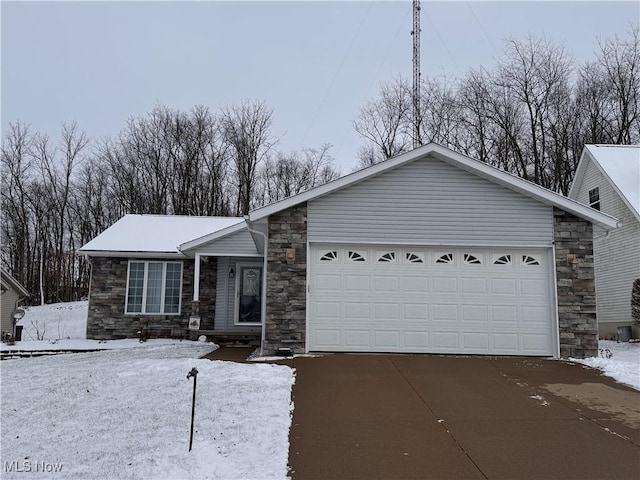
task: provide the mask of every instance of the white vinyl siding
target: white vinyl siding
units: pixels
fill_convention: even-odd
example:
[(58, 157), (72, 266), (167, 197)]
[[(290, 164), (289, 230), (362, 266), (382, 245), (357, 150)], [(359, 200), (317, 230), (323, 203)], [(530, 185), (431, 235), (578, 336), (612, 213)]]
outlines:
[(640, 223), (596, 165), (589, 160), (582, 182), (575, 196), (576, 201), (589, 205), (589, 191), (599, 186), (600, 210), (618, 219), (621, 223), (620, 227), (606, 233), (601, 229), (594, 226), (594, 246), (598, 323), (622, 323), (631, 321), (630, 301), (633, 280), (640, 277)]
[(181, 301), (182, 267), (182, 262), (142, 261), (133, 261), (129, 261), (125, 313), (130, 314), (179, 314)]
[(250, 233), (247, 229), (244, 229), (239, 231), (197, 247), (197, 252), (201, 254), (217, 254), (254, 255), (258, 253), (254, 242)]
[(376, 242), (420, 244), (481, 245), (516, 245), (551, 246), (553, 239), (553, 220), (551, 207), (439, 160), (429, 158), (416, 161), (308, 203), (308, 238), (310, 242)]

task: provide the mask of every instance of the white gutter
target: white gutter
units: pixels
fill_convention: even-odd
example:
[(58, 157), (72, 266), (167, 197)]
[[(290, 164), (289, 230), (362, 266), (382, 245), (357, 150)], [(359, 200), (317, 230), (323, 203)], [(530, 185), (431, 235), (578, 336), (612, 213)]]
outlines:
[(244, 215), (244, 219), (247, 225), (247, 228), (250, 233), (254, 233), (259, 235), (264, 239), (263, 258), (263, 273), (262, 288), (261, 311), (261, 322), (262, 324), (261, 333), (260, 356), (263, 356), (263, 347), (265, 339), (266, 323), (266, 308), (267, 286), (267, 264), (268, 242), (267, 234), (251, 228), (250, 220), (248, 215)]

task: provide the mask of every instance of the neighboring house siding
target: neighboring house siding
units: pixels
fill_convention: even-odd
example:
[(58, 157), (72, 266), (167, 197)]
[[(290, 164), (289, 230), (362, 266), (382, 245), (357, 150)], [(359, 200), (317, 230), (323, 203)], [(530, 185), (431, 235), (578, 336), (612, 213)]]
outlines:
[(233, 331), (244, 332), (260, 332), (261, 327), (242, 325), (235, 325), (236, 287), (236, 279), (229, 278), (229, 271), (232, 267), (237, 273), (237, 262), (256, 263), (262, 265), (263, 261), (262, 258), (224, 257), (219, 257), (218, 262), (216, 304), (214, 328), (215, 330), (231, 332)]
[(416, 161), (308, 203), (308, 233), (310, 242), (391, 243), (407, 244), (498, 245), (551, 246), (553, 239), (553, 208), (439, 160), (426, 159)]
[(258, 253), (251, 235), (248, 230), (244, 229), (219, 239), (217, 239), (207, 244), (197, 247), (197, 253), (204, 254), (226, 254), (249, 255), (257, 255)]
[(586, 167), (584, 177), (575, 198), (580, 203), (589, 204), (588, 192), (595, 187), (599, 187), (601, 211), (618, 219), (621, 223), (620, 227), (605, 233), (602, 229), (594, 228), (594, 247), (598, 321), (600, 325), (600, 336), (607, 337), (615, 335), (617, 326), (632, 324), (630, 303), (633, 280), (640, 277), (640, 223), (596, 165), (590, 160)]
[[(150, 337), (182, 337), (186, 335), (186, 328), (192, 309), (194, 270), (194, 260), (183, 260), (181, 306), (180, 315), (145, 315), (125, 314), (125, 300), (129, 258), (93, 257), (91, 261), (91, 285), (87, 323), (87, 338), (103, 340), (137, 337), (137, 332), (143, 329), (147, 331)], [(202, 318), (201, 329), (212, 328), (215, 309), (217, 259), (213, 258), (201, 266), (200, 285), (200, 314)]]
[(1, 321), (0, 326), (2, 334), (6, 332), (13, 334), (13, 321), (12, 314), (15, 308), (15, 303), (20, 297), (19, 293), (11, 286), (2, 282), (7, 287), (7, 291), (1, 294)]

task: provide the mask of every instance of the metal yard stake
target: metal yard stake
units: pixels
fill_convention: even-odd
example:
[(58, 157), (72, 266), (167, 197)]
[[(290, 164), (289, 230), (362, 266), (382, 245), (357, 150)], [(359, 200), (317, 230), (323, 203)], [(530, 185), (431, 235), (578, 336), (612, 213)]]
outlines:
[(193, 392), (192, 402), (191, 423), (190, 437), (189, 446), (189, 452), (191, 451), (192, 447), (193, 436), (194, 424), (195, 409), (196, 391), (197, 377), (198, 371), (194, 366), (188, 374), (187, 379), (194, 377)]

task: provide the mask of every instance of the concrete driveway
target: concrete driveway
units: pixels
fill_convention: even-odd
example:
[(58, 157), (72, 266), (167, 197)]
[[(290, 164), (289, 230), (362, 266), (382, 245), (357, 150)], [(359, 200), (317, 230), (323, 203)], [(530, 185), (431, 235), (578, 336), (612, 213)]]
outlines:
[(289, 463), (295, 480), (313, 479), (630, 479), (640, 479), (640, 393), (616, 383), (592, 370), (559, 361), (531, 358), (450, 357), (422, 355), (379, 355), (335, 354), (312, 358), (297, 358), (284, 363), (297, 369), (293, 396), (295, 407), (290, 435)]

